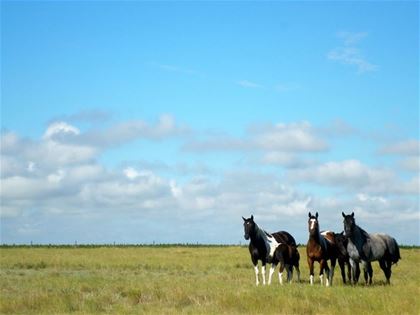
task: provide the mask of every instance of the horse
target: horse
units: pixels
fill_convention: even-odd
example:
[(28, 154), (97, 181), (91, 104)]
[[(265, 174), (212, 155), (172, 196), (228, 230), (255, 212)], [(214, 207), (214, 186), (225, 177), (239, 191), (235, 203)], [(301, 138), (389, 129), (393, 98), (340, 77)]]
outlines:
[[(262, 229), (255, 223), (253, 215), (247, 219), (243, 217), (242, 218), (244, 222), (244, 237), (246, 240), (250, 240), (249, 246), (249, 250), (252, 262), (253, 263), (256, 277), (256, 285), (259, 286), (259, 278), (258, 261), (261, 260), (261, 269), (263, 284), (264, 286), (266, 283), (265, 275), (266, 271), (265, 268), (267, 261), (272, 263), (269, 275), (269, 284), (271, 284), (271, 279), (275, 269), (277, 260), (274, 258), (274, 254), (279, 244), (281, 243), (296, 247), (296, 242), (292, 235), (285, 231), (281, 231), (271, 234), (268, 233)], [(282, 282), (280, 272), (279, 274), (279, 281)], [(288, 266), (288, 270), (292, 267)]]
[[(287, 269), (287, 280), (290, 284), (292, 282), (293, 274), (293, 268), (294, 266), (297, 272), (298, 282), (300, 282), (300, 272), (299, 265), (300, 255), (298, 251), (296, 246), (290, 245), (284, 243), (280, 243), (275, 250), (271, 263), (275, 266), (280, 262), (279, 275), (279, 279), (281, 286), (283, 283), (282, 274), (285, 268)], [(269, 285), (271, 282), (271, 274), (269, 277)], [(271, 270), (275, 270), (270, 268), (270, 274)]]
[(368, 276), (370, 277), (369, 284), (372, 284), (372, 269), (370, 262), (375, 261), (379, 261), (379, 264), (385, 275), (387, 284), (390, 284), (391, 270), (392, 265), (398, 262), (401, 258), (398, 244), (394, 238), (386, 234), (378, 233), (369, 234), (357, 225), (356, 224), (353, 211), (349, 216), (342, 212), (345, 236), (348, 238), (347, 251), (349, 254), (353, 280), (356, 272), (355, 264), (361, 261), (364, 271), (365, 283), (368, 284)]
[[(320, 272), (319, 274), (321, 285), (323, 285), (323, 277), (324, 269), (326, 272), (326, 286), (332, 285), (334, 270), (337, 258), (337, 247), (335, 243), (334, 232), (326, 231), (320, 234), (318, 219), (318, 211), (314, 217), (310, 211), (308, 214), (309, 218), (308, 222), (309, 238), (307, 245), (307, 257), (310, 273), (310, 284), (313, 285), (314, 281), (314, 262), (318, 261), (320, 265)], [(331, 272), (328, 264), (328, 260), (331, 260)]]
[[(351, 267), (349, 259), (349, 256), (347, 252), (347, 247), (348, 241), (343, 232), (340, 233), (334, 233), (336, 243), (338, 251), (337, 252), (338, 256), (337, 257), (338, 263), (340, 267), (342, 279), (343, 283), (346, 284), (346, 276), (345, 271), (346, 265), (348, 270), (347, 275), (350, 282), (351, 283), (352, 282)], [(356, 269), (355, 282), (357, 282), (360, 274), (360, 270), (359, 265), (360, 264), (356, 263)]]

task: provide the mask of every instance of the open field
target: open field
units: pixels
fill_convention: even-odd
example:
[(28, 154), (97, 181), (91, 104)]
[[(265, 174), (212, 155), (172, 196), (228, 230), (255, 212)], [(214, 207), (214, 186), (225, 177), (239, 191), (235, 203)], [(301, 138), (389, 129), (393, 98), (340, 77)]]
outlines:
[(420, 263), (420, 248), (401, 249), (402, 260), (394, 267), (390, 286), (384, 286), (384, 276), (377, 263), (374, 263), (374, 285), (369, 287), (360, 284), (355, 287), (342, 284), (339, 268), (335, 270), (334, 287), (320, 287), (318, 281), (314, 287), (308, 286), (308, 270), (304, 248), (300, 247), (302, 282), (279, 286), (277, 274), (272, 285), (256, 287), (254, 274), (247, 247), (157, 247), (34, 248), (0, 248), (0, 314), (89, 314), (94, 313), (137, 314), (141, 313), (160, 314), (184, 313), (191, 314), (390, 314), (420, 314), (420, 273), (418, 267)]

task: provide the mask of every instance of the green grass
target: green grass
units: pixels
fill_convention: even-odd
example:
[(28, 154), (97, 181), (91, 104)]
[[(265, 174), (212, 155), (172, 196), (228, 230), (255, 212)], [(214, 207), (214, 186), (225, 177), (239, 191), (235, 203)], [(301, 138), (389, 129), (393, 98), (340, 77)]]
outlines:
[(0, 314), (94, 314), (103, 313), (126, 314), (172, 314), (176, 313), (195, 314), (392, 314), (418, 314), (420, 309), (419, 296), (420, 275), (418, 268), (420, 261), (420, 249), (401, 249), (402, 260), (394, 267), (390, 286), (384, 285), (384, 274), (374, 262), (374, 285), (367, 287), (360, 285), (354, 287), (342, 284), (338, 266), (335, 270), (334, 287), (309, 286), (305, 249), (300, 247), (301, 259), (302, 282), (280, 286), (276, 274), (272, 286), (256, 287), (254, 273), (247, 248), (238, 246), (226, 247), (179, 247), (103, 247), (81, 248), (0, 248)]

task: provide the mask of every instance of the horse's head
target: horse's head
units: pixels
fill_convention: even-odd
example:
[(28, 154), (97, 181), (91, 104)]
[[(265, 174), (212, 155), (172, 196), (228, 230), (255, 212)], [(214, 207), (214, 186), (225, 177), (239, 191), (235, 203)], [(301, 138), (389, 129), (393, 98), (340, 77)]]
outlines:
[(354, 212), (353, 212), (349, 215), (347, 215), (343, 212), (342, 211), (342, 215), (344, 219), (343, 223), (344, 225), (344, 233), (346, 237), (351, 237), (354, 231), (356, 225), (355, 222), (354, 216)]
[(318, 214), (318, 212), (316, 212), (315, 216), (310, 213), (312, 212), (309, 212), (308, 215), (309, 217), (308, 222), (308, 226), (309, 234), (312, 235), (313, 235), (319, 232)]
[(243, 217), (242, 217), (244, 221), (244, 238), (247, 240), (249, 240), (251, 234), (252, 236), (255, 232), (255, 227), (256, 225), (254, 221), (253, 215), (251, 215), (251, 217), (247, 219)]

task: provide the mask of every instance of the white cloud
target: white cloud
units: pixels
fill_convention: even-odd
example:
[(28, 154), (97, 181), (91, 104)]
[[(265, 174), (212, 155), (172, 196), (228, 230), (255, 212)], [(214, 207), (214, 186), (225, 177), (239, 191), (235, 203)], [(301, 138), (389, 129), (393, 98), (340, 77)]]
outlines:
[(379, 151), (381, 154), (396, 155), (417, 156), (419, 156), (420, 152), (420, 141), (412, 139), (411, 140), (407, 140), (394, 143), (387, 145), (381, 148)]
[[(170, 164), (154, 162), (126, 162), (116, 169), (106, 167), (100, 163), (101, 153), (110, 146), (138, 137), (159, 141), (184, 131), (171, 116), (163, 116), (154, 123), (141, 122), (116, 124), (105, 130), (99, 142), (94, 142), (91, 131), (84, 132), (67, 123), (57, 127), (49, 126), (50, 134), (38, 140), (24, 139), (13, 133), (3, 133), (1, 157), (2, 167), (1, 216), (16, 223), (13, 232), (35, 229), (28, 218), (44, 218), (42, 222), (49, 222), (54, 218), (67, 223), (68, 218), (73, 218), (76, 223), (85, 222), (97, 226), (98, 219), (120, 222), (125, 227), (135, 221), (141, 228), (135, 227), (137, 235), (141, 236), (140, 243), (148, 236), (144, 230), (148, 229), (149, 236), (158, 234), (159, 229), (168, 229), (173, 238), (165, 241), (177, 240), (178, 234), (170, 229), (173, 224), (182, 226), (184, 241), (192, 237), (192, 233), (205, 229), (209, 240), (219, 241), (221, 233), (232, 241), (241, 239), (241, 216), (255, 214), (263, 227), (270, 231), (281, 229), (291, 230), (301, 242), (306, 239), (305, 221), (306, 211), (314, 209), (323, 213), (323, 227), (335, 226), (337, 220), (334, 216), (338, 210), (357, 209), (360, 218), (373, 211), (378, 218), (383, 207), (386, 217), (398, 209), (403, 215), (402, 223), (412, 224), (407, 220), (418, 220), (415, 214), (419, 185), (419, 177), (402, 181), (393, 170), (367, 166), (357, 160), (333, 161), (321, 164), (311, 161), (302, 160), (299, 154), (326, 151), (329, 146), (321, 136), (322, 132), (307, 122), (284, 124), (274, 124), (252, 125), (247, 128), (243, 137), (231, 137), (224, 135), (211, 136), (198, 143), (209, 150), (227, 150), (232, 149), (248, 153), (261, 153), (256, 165), (249, 165), (245, 168), (235, 166), (228, 171), (214, 173), (207, 170), (205, 164)], [(296, 183), (313, 183), (320, 186), (336, 187), (344, 189), (330, 198), (316, 198), (310, 188), (306, 192), (294, 187)], [(261, 160), (265, 163), (287, 166), (286, 177), (280, 172), (262, 171)], [(104, 138), (116, 130), (125, 130), (107, 142)], [(109, 230), (96, 237), (99, 243), (107, 234)], [(12, 225), (7, 225), (8, 230), (12, 231)], [(133, 125), (134, 131), (126, 130)], [(355, 195), (349, 199), (349, 193)]]
[(80, 130), (77, 128), (65, 122), (53, 122), (53, 123), (49, 125), (43, 136), (44, 139), (51, 139), (55, 136), (61, 134), (80, 135)]
[(307, 122), (301, 122), (288, 124), (280, 123), (276, 124), (254, 125), (249, 127), (245, 136), (241, 138), (237, 138), (226, 135), (221, 135), (211, 136), (203, 140), (191, 140), (184, 145), (184, 149), (197, 152), (220, 151), (245, 151), (254, 150), (258, 151), (295, 152), (320, 152), (328, 150), (328, 144), (322, 138), (317, 135), (317, 131)]
[(418, 194), (418, 179), (414, 178), (407, 181), (404, 181), (397, 177), (395, 172), (387, 169), (379, 168), (372, 168), (363, 164), (357, 160), (347, 160), (338, 162), (333, 161), (301, 169), (290, 169), (287, 174), (289, 179), (296, 182), (309, 182), (321, 185), (345, 189), (351, 191), (365, 191), (371, 193), (400, 194)]
[(328, 52), (327, 57), (330, 60), (345, 64), (350, 65), (357, 67), (359, 73), (370, 72), (378, 70), (378, 66), (366, 60), (361, 50), (356, 46), (363, 38), (367, 37), (367, 33), (361, 33), (341, 32), (337, 35), (342, 41), (344, 45), (335, 48)]

